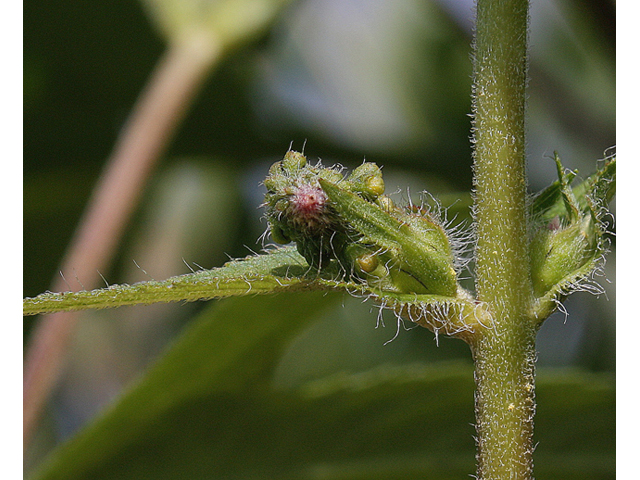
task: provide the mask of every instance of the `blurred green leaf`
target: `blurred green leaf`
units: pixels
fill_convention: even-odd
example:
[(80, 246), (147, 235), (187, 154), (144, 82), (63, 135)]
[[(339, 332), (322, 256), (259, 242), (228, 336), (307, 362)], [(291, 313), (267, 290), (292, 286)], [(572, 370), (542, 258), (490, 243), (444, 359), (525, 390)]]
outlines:
[[(473, 371), (467, 363), (447, 362), (436, 364), (383, 365), (360, 373), (337, 373), (289, 389), (272, 387), (272, 371), (293, 336), (335, 303), (339, 296), (316, 293), (290, 293), (282, 295), (231, 299), (210, 307), (184, 334), (152, 370), (105, 415), (66, 444), (58, 448), (32, 480), (58, 479), (218, 478), (291, 479), (446, 479), (463, 478), (474, 470)], [(565, 479), (614, 478), (614, 392), (610, 377), (574, 372), (541, 376), (538, 389), (539, 407), (537, 437), (543, 440), (536, 452), (538, 472), (546, 476)]]
[(152, 19), (171, 40), (189, 35), (196, 31), (206, 32), (214, 40), (230, 46), (259, 34), (265, 29), (280, 11), (290, 0), (142, 0)]
[[(237, 299), (213, 305), (197, 320), (141, 382), (123, 398), (111, 413), (73, 439), (36, 478), (57, 478), (59, 474), (66, 478), (82, 478), (83, 473), (96, 468), (103, 460), (123, 454), (144, 442), (150, 428), (161, 425), (160, 417), (172, 418), (170, 412), (184, 404), (214, 395), (221, 398), (245, 388), (263, 386), (268, 379), (265, 373), (271, 370), (291, 337), (322, 311), (323, 307), (331, 305), (330, 299), (320, 294), (298, 294), (275, 297)], [(177, 423), (173, 435), (190, 429)], [(100, 446), (90, 446), (95, 439), (99, 439)], [(287, 302), (287, 308), (282, 308), (282, 301)]]

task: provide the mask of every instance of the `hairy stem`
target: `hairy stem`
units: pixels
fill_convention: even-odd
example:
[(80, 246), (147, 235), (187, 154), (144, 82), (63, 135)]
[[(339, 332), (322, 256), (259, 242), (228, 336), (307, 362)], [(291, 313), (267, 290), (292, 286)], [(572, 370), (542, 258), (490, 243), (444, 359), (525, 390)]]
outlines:
[(483, 480), (496, 479), (532, 479), (532, 444), (534, 399), (535, 328), (530, 318), (530, 307), (532, 302), (527, 229), (525, 154), (525, 91), (527, 75), (528, 0), (478, 0), (476, 32), (474, 47), (474, 86), (473, 90), (474, 136), (475, 212), (477, 239), (476, 259), (478, 299), (487, 305), (494, 319), (494, 328), (485, 330), (474, 339), (472, 347), (476, 364), (476, 415), (478, 439), (478, 478)]
[(142, 282), (131, 285), (112, 285), (106, 288), (88, 291), (57, 293), (45, 293), (33, 298), (25, 298), (23, 312), (26, 315), (89, 309), (113, 308), (128, 305), (140, 305), (161, 302), (192, 301), (235, 296), (273, 293), (284, 290), (308, 290), (349, 288), (354, 291), (366, 291), (362, 285), (350, 282), (335, 280), (331, 276), (324, 278), (313, 272), (307, 276), (310, 270), (304, 259), (298, 254), (295, 245), (272, 250), (268, 253), (228, 262), (222, 267), (172, 277), (162, 281), (152, 281)]
[[(124, 229), (137, 203), (147, 179), (210, 68), (220, 55), (220, 48), (208, 38), (201, 38), (194, 35), (172, 45), (161, 60), (135, 106), (107, 164), (62, 263), (62, 272), (73, 272), (86, 288), (94, 288), (100, 281), (99, 272), (107, 268)], [(77, 313), (65, 312), (42, 318), (32, 336), (25, 355), (23, 394), (23, 446), (27, 446), (41, 410), (60, 373), (65, 351), (77, 323)], [(54, 292), (69, 288), (63, 279), (57, 279), (52, 288)]]
[(477, 387), (475, 396), (476, 412), (476, 424), (478, 448), (477, 455), (477, 478), (484, 480), (514, 479), (527, 480), (533, 478), (533, 422), (535, 411), (535, 341), (536, 329), (529, 326), (529, 322), (523, 322), (522, 328), (510, 326), (498, 327), (494, 331), (486, 332), (472, 344), (475, 367), (475, 379)]

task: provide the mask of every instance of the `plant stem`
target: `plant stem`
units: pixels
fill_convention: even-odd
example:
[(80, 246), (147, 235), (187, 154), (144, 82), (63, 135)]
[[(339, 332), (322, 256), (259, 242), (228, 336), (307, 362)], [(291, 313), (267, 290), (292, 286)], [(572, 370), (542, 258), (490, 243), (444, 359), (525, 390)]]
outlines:
[(478, 299), (486, 305), (493, 316), (494, 328), (480, 332), (472, 343), (476, 369), (476, 416), (478, 439), (478, 479), (532, 479), (534, 395), (535, 327), (530, 317), (532, 294), (530, 275), (527, 228), (525, 157), (525, 91), (527, 75), (528, 0), (478, 0), (474, 52), (474, 86), (473, 91), (474, 135), (475, 213), (477, 237), (476, 262)]
[[(208, 37), (194, 35), (171, 45), (153, 73), (149, 83), (137, 102), (106, 166), (63, 261), (61, 271), (74, 273), (87, 289), (95, 287), (100, 280), (99, 272), (107, 268), (124, 229), (136, 205), (148, 177), (211, 67), (220, 56), (220, 47)], [(65, 312), (44, 317), (37, 326), (26, 351), (24, 366), (23, 403), (23, 444), (26, 448), (42, 408), (59, 376), (65, 352), (77, 324), (77, 312)], [(53, 291), (63, 291), (69, 288), (62, 278), (54, 282)]]
[(476, 424), (478, 449), (477, 454), (477, 478), (483, 480), (498, 480), (507, 479), (528, 480), (533, 478), (533, 420), (535, 412), (535, 341), (536, 329), (527, 325), (520, 328), (509, 326), (499, 327), (478, 339), (472, 344), (475, 366), (475, 378), (477, 387), (475, 399), (476, 409)]

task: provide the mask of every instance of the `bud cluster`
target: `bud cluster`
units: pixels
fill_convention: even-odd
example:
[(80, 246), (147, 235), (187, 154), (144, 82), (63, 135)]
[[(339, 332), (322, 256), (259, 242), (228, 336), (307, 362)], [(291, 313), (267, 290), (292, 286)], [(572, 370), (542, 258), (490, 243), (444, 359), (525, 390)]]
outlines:
[(574, 172), (564, 170), (556, 153), (555, 158), (559, 180), (539, 195), (532, 207), (533, 220), (535, 225), (531, 238), (531, 274), (535, 298), (555, 298), (560, 297), (580, 287), (582, 282), (597, 269), (598, 263), (605, 251), (603, 236), (605, 229), (602, 219), (599, 205), (607, 202), (610, 193), (605, 187), (615, 174), (615, 163), (610, 163), (581, 185), (581, 190), (571, 188), (570, 183), (576, 176)]
[(308, 165), (305, 156), (297, 152), (289, 151), (282, 160), (272, 166), (264, 183), (267, 188), (265, 203), (272, 239), (278, 243), (295, 242), (299, 251), (311, 266), (320, 269), (336, 263), (344, 275), (381, 290), (400, 293), (433, 294), (455, 297), (457, 290), (457, 279), (452, 251), (447, 233), (441, 224), (427, 212), (416, 209), (406, 211), (396, 207), (384, 193), (384, 183), (380, 168), (372, 163), (363, 163), (345, 178), (339, 169)]
[(325, 168), (319, 163), (315, 166), (308, 165), (305, 155), (294, 151), (288, 151), (283, 160), (273, 164), (264, 183), (267, 188), (265, 197), (266, 215), (269, 222), (271, 237), (277, 243), (295, 242), (299, 251), (311, 266), (318, 268), (326, 267), (334, 259), (338, 259), (348, 243), (355, 241), (358, 235), (339, 215), (319, 183), (320, 179), (338, 184), (343, 188), (360, 196), (367, 201), (374, 202), (384, 193), (384, 184), (381, 171), (375, 164), (365, 163), (355, 169), (349, 177), (344, 178), (340, 168)]

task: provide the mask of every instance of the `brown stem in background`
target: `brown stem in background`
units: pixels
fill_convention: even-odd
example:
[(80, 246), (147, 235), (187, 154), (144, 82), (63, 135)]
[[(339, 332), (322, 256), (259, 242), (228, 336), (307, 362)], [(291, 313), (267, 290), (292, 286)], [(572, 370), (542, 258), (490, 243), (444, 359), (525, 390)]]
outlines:
[[(221, 48), (209, 37), (195, 35), (172, 44), (161, 59), (133, 109), (100, 178), (62, 262), (61, 272), (74, 272), (74, 276), (81, 280), (84, 288), (93, 289), (101, 281), (99, 272), (107, 269), (126, 225), (137, 204), (144, 186), (152, 170), (213, 64), (220, 58)], [(23, 446), (26, 450), (43, 406), (60, 375), (65, 353), (77, 323), (79, 312), (63, 312), (43, 317), (32, 334), (25, 356), (23, 392)], [(58, 278), (52, 288), (54, 292), (70, 288), (63, 278)]]

